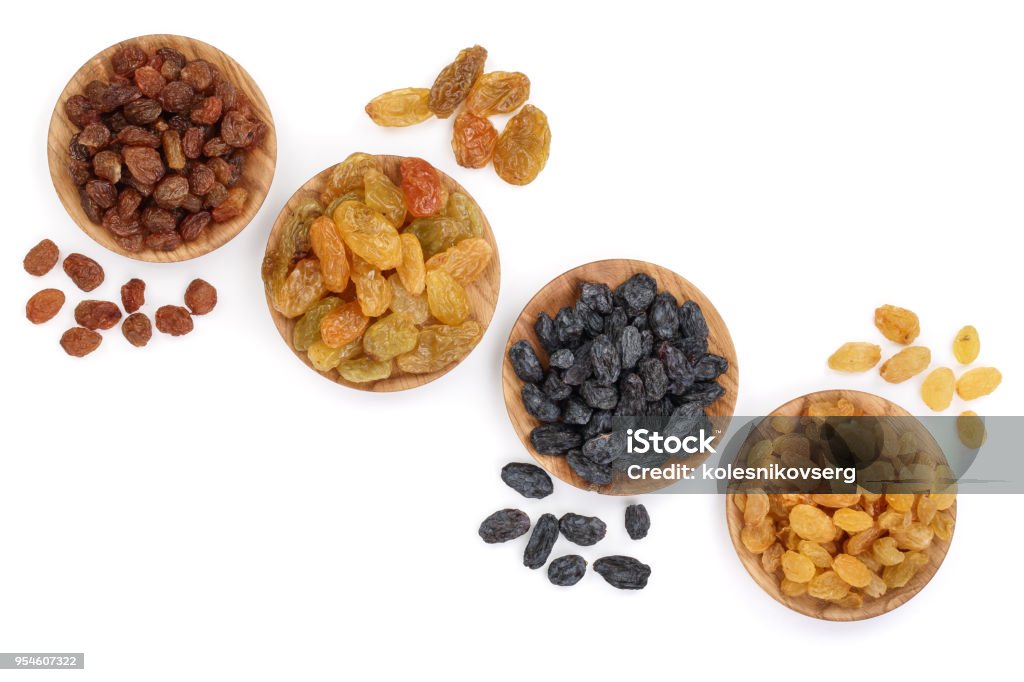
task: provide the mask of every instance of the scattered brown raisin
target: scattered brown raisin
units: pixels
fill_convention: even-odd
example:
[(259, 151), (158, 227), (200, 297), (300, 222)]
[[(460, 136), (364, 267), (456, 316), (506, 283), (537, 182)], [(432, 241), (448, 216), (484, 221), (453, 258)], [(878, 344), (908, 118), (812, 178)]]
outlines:
[(184, 298), (186, 304), (194, 315), (203, 315), (208, 313), (213, 310), (217, 303), (217, 292), (215, 288), (207, 282), (197, 278), (192, 281), (187, 287)]
[(108, 301), (90, 300), (83, 300), (75, 307), (75, 320), (81, 326), (92, 330), (113, 328), (121, 317), (121, 312), (116, 304)]
[(65, 301), (65, 294), (58, 289), (48, 288), (40, 291), (33, 295), (26, 304), (26, 318), (34, 324), (40, 324), (50, 320), (59, 312)]
[(24, 258), (23, 265), (26, 272), (31, 275), (40, 276), (47, 274), (53, 267), (59, 259), (59, 250), (56, 244), (49, 239), (43, 239), (28, 252)]
[(147, 345), (152, 336), (152, 325), (149, 318), (144, 313), (136, 312), (129, 315), (122, 324), (122, 333), (131, 345), (138, 347), (142, 347)]
[(144, 305), (145, 299), (145, 290), (146, 286), (143, 280), (136, 278), (132, 278), (121, 287), (121, 297), (122, 305), (125, 311), (130, 314), (136, 312)]
[(102, 341), (102, 336), (97, 332), (81, 327), (73, 327), (64, 332), (60, 340), (60, 344), (67, 354), (76, 357), (82, 357), (92, 352), (98, 348)]
[(156, 327), (160, 332), (174, 336), (178, 336), (186, 334), (192, 331), (193, 327), (193, 323), (191, 315), (187, 309), (180, 306), (166, 305), (159, 308), (156, 313)]
[(102, 267), (94, 260), (78, 253), (72, 253), (66, 257), (63, 263), (64, 270), (71, 280), (83, 291), (89, 292), (98, 287), (104, 281), (104, 272)]

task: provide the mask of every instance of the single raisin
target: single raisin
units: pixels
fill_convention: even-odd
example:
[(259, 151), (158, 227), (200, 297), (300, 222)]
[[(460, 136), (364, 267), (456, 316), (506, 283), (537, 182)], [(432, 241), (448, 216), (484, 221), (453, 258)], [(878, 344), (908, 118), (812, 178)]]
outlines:
[(587, 563), (580, 555), (567, 555), (553, 559), (548, 568), (548, 577), (550, 582), (557, 586), (570, 586), (574, 585), (580, 581), (586, 572)]
[(559, 534), (559, 521), (553, 514), (545, 513), (538, 518), (524, 552), (523, 564), (530, 569), (538, 569), (546, 563)]
[(64, 293), (58, 289), (48, 288), (38, 292), (31, 297), (26, 304), (26, 318), (34, 324), (40, 324), (50, 320), (60, 311), (65, 301)]
[(519, 340), (508, 351), (509, 359), (516, 374), (523, 382), (536, 383), (544, 380), (544, 370), (530, 342), (526, 340)]
[(435, 168), (421, 158), (407, 157), (400, 162), (401, 187), (409, 214), (416, 218), (432, 216), (439, 212), (444, 205), (446, 200), (445, 193), (440, 176)]
[(66, 257), (63, 263), (64, 271), (69, 277), (82, 291), (89, 292), (98, 287), (104, 281), (104, 272), (101, 266), (94, 260), (78, 253), (72, 253)]
[(59, 258), (59, 250), (56, 244), (50, 239), (44, 239), (30, 249), (23, 260), (23, 267), (28, 274), (35, 276), (41, 276), (47, 274), (54, 266)]
[(165, 168), (159, 153), (154, 148), (137, 146), (128, 146), (123, 149), (124, 162), (132, 176), (140, 182), (147, 185), (153, 185), (165, 175)]
[(189, 111), (193, 103), (195, 95), (194, 90), (189, 84), (181, 81), (172, 81), (165, 86), (159, 95), (159, 99), (164, 109), (171, 112), (180, 113)]
[(651, 571), (650, 567), (630, 557), (616, 555), (601, 558), (594, 562), (594, 571), (603, 577), (612, 586), (621, 589), (643, 589), (647, 584)]
[(428, 99), (429, 110), (440, 118), (448, 118), (467, 96), (477, 79), (482, 75), (487, 54), (487, 50), (479, 46), (474, 46), (460, 51), (455, 60), (444, 68), (436, 78), (431, 88)]
[(108, 301), (90, 300), (83, 300), (75, 307), (75, 321), (81, 326), (91, 330), (109, 329), (116, 325), (121, 317), (121, 312), (116, 304)]
[(625, 511), (625, 526), (628, 534), (631, 539), (636, 540), (642, 539), (646, 537), (650, 528), (650, 517), (644, 505), (642, 504), (628, 505)]
[(559, 521), (559, 528), (567, 540), (582, 546), (592, 546), (604, 538), (606, 534), (606, 524), (597, 517), (589, 517), (573, 513), (566, 513)]
[(187, 287), (184, 298), (186, 304), (193, 315), (203, 315), (208, 313), (213, 310), (217, 303), (217, 292), (215, 288), (203, 279), (194, 279)]
[(76, 327), (66, 330), (60, 340), (60, 344), (67, 354), (76, 357), (82, 357), (92, 352), (98, 348), (102, 341), (102, 336), (97, 332), (81, 327)]
[(147, 345), (152, 336), (152, 326), (149, 318), (144, 313), (136, 312), (129, 315), (122, 324), (122, 332), (124, 336), (130, 344), (136, 347), (142, 347)]
[(125, 311), (130, 314), (136, 312), (144, 305), (145, 299), (145, 290), (146, 286), (143, 280), (136, 278), (132, 278), (122, 286), (120, 291), (122, 304)]
[(541, 499), (553, 493), (553, 484), (549, 475), (541, 468), (533, 464), (513, 462), (504, 466), (501, 472), (501, 479), (510, 487), (523, 496), (528, 498)]
[(112, 55), (111, 60), (111, 64), (113, 69), (116, 74), (123, 76), (127, 75), (136, 69), (145, 65), (148, 59), (147, 55), (141, 48), (134, 44), (128, 44), (123, 46)]
[(92, 160), (92, 165), (93, 171), (97, 177), (110, 183), (115, 184), (119, 182), (121, 178), (122, 165), (120, 155), (116, 152), (108, 150), (104, 150), (97, 153)]
[(496, 512), (487, 517), (480, 525), (478, 533), (485, 543), (492, 544), (510, 541), (525, 534), (530, 529), (530, 520), (527, 514), (517, 509), (504, 509)]
[(144, 243), (147, 248), (157, 251), (173, 251), (180, 247), (183, 242), (182, 238), (177, 231), (172, 230), (161, 232), (152, 232), (146, 235), (144, 239)]
[(193, 323), (192, 318), (188, 310), (182, 306), (165, 305), (157, 309), (156, 316), (156, 327), (160, 332), (174, 336), (180, 336), (188, 333), (193, 330)]
[(193, 241), (201, 236), (213, 218), (208, 211), (199, 211), (185, 217), (181, 222), (179, 226), (179, 233), (184, 242)]
[(159, 207), (166, 209), (174, 209), (180, 207), (189, 193), (189, 187), (188, 180), (184, 177), (180, 175), (167, 175), (155, 186), (152, 198)]
[(465, 111), (457, 115), (453, 128), (452, 146), (456, 161), (459, 165), (468, 168), (483, 168), (490, 162), (496, 146), (498, 138), (497, 130), (489, 120)]

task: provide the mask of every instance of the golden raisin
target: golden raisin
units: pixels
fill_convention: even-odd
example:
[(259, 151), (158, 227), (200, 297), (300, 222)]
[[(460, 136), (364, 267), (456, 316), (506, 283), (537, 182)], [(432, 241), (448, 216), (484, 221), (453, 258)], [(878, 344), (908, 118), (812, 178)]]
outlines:
[(832, 370), (848, 372), (862, 372), (872, 368), (877, 365), (881, 357), (881, 349), (879, 345), (861, 342), (849, 342), (844, 344), (828, 358), (828, 365)]
[(955, 377), (953, 372), (950, 368), (941, 367), (932, 371), (925, 379), (921, 387), (921, 396), (926, 405), (932, 410), (937, 412), (947, 409), (952, 401), (955, 384)]
[(829, 542), (835, 538), (835, 527), (831, 518), (818, 508), (807, 504), (797, 504), (790, 512), (790, 524), (793, 530), (802, 538), (820, 543)]
[(374, 98), (366, 105), (365, 110), (368, 115), (377, 125), (389, 127), (402, 127), (417, 124), (434, 116), (428, 106), (428, 101), (430, 90), (426, 88), (402, 88), (384, 93)]
[(911, 346), (900, 351), (885, 362), (880, 369), (881, 377), (891, 383), (900, 383), (909, 379), (925, 370), (931, 362), (931, 354), (928, 348), (921, 346)]
[(973, 411), (968, 410), (960, 414), (957, 419), (957, 430), (959, 438), (965, 447), (972, 449), (978, 449), (985, 443), (987, 436), (984, 420)]
[(425, 266), (422, 248), (420, 243), (416, 236), (406, 233), (400, 235), (402, 254), (402, 261), (397, 265), (396, 271), (405, 289), (412, 294), (421, 294), (425, 288)]
[(363, 314), (368, 317), (377, 317), (383, 314), (390, 306), (392, 295), (392, 290), (380, 270), (353, 253), (351, 280), (355, 286), (356, 296)]
[(871, 581), (871, 572), (866, 565), (854, 556), (847, 554), (838, 554), (833, 561), (832, 568), (841, 579), (846, 583), (852, 586), (861, 588), (867, 586)]
[(975, 327), (969, 325), (962, 328), (957, 334), (953, 343), (953, 349), (954, 355), (958, 362), (965, 365), (970, 364), (976, 360), (980, 352), (980, 341), (978, 333)]
[(909, 310), (890, 305), (883, 305), (875, 310), (875, 325), (886, 338), (899, 344), (906, 345), (914, 341), (920, 333), (919, 319), (916, 314)]
[(457, 325), (465, 321), (469, 314), (469, 302), (465, 290), (446, 270), (432, 270), (426, 273), (426, 287), (428, 304), (432, 315), (441, 322), (448, 325)]
[(321, 340), (328, 346), (334, 348), (340, 348), (360, 338), (366, 329), (370, 319), (363, 313), (358, 302), (353, 301), (335, 307), (322, 318), (320, 325), (320, 332)]
[(992, 393), (1000, 385), (1002, 377), (1000, 372), (996, 368), (988, 367), (980, 367), (966, 371), (956, 383), (956, 392), (962, 400), (972, 400)]
[(804, 554), (795, 552), (790, 550), (785, 552), (780, 559), (780, 563), (784, 574), (787, 579), (793, 582), (802, 583), (807, 583), (815, 576), (816, 572), (815, 564)]
[(344, 241), (333, 220), (325, 216), (319, 216), (312, 223), (309, 229), (311, 246), (319, 261), (324, 285), (327, 290), (340, 293), (345, 291), (348, 285), (350, 276), (350, 267)]

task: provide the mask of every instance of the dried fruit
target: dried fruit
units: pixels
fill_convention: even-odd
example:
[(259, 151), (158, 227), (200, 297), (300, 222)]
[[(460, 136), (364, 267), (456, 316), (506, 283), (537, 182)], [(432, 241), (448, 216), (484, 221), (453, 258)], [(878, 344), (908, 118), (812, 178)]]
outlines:
[(835, 527), (831, 518), (817, 507), (807, 504), (797, 504), (790, 511), (789, 521), (792, 528), (799, 536), (805, 539), (820, 543), (831, 542), (835, 536)]
[(410, 318), (400, 313), (392, 313), (377, 320), (366, 329), (363, 338), (363, 350), (371, 357), (377, 360), (388, 361), (397, 356), (408, 352), (416, 348), (419, 331)]
[(98, 287), (104, 281), (104, 272), (101, 266), (95, 261), (79, 253), (72, 253), (66, 257), (63, 263), (64, 271), (68, 276), (82, 291), (89, 292)]
[(524, 566), (533, 569), (541, 568), (547, 561), (559, 534), (559, 521), (554, 515), (546, 513), (539, 517), (524, 552)]
[(566, 555), (555, 559), (549, 564), (548, 571), (548, 577), (550, 582), (557, 586), (571, 586), (576, 584), (582, 578), (586, 571), (587, 562), (580, 555)]
[(501, 479), (511, 488), (526, 498), (541, 499), (546, 497), (553, 492), (553, 484), (549, 475), (541, 468), (533, 464), (513, 462), (503, 466), (501, 473)]
[(493, 513), (482, 522), (478, 531), (481, 538), (488, 544), (506, 542), (521, 536), (530, 529), (530, 520), (527, 514), (517, 509), (504, 509)]
[(881, 366), (880, 371), (882, 378), (891, 383), (900, 383), (909, 379), (923, 371), (928, 367), (931, 361), (931, 354), (928, 348), (921, 346), (911, 346), (900, 351), (890, 358)]
[(828, 365), (832, 370), (848, 372), (863, 372), (876, 366), (880, 360), (881, 354), (881, 347), (874, 344), (859, 342), (850, 342), (844, 344), (828, 358)]
[(194, 279), (187, 287), (184, 298), (185, 303), (193, 315), (203, 315), (211, 312), (217, 303), (217, 292), (215, 288), (203, 279)]
[(83, 300), (75, 308), (75, 320), (81, 326), (91, 330), (104, 329), (110, 329), (120, 321), (121, 313), (117, 305), (111, 302), (94, 300)]
[(559, 528), (567, 540), (582, 546), (592, 546), (604, 538), (606, 533), (606, 524), (600, 519), (596, 517), (589, 517), (573, 513), (565, 513), (559, 521)]
[(363, 314), (368, 317), (376, 317), (383, 314), (388, 308), (391, 302), (392, 290), (380, 270), (357, 255), (353, 255), (352, 270), (351, 278), (355, 287), (357, 299)]
[(65, 301), (65, 294), (58, 289), (48, 288), (38, 292), (31, 297), (26, 304), (26, 318), (34, 324), (40, 324), (50, 320), (60, 311)]
[(428, 305), (432, 315), (444, 324), (457, 325), (466, 320), (470, 312), (469, 301), (464, 287), (455, 280), (446, 270), (432, 270), (426, 273), (426, 289)]
[(59, 250), (55, 243), (48, 239), (43, 239), (28, 252), (24, 258), (23, 263), (23, 267), (28, 274), (35, 276), (41, 276), (47, 274), (53, 267), (56, 263), (59, 257)]
[(517, 376), (524, 382), (538, 383), (544, 379), (544, 371), (537, 355), (529, 341), (521, 340), (513, 344), (508, 351), (508, 357)]
[(959, 397), (964, 400), (972, 400), (992, 393), (1001, 383), (1002, 375), (998, 369), (990, 367), (980, 367), (966, 371), (956, 383), (956, 391)]
[(816, 569), (815, 565), (807, 555), (789, 550), (785, 552), (780, 559), (780, 564), (786, 579), (796, 583), (807, 583), (816, 575)]
[(962, 328), (957, 334), (953, 343), (953, 349), (954, 355), (958, 362), (965, 365), (973, 363), (977, 358), (980, 352), (980, 340), (976, 328), (968, 325)]
[(471, 236), (468, 224), (452, 218), (445, 217), (417, 218), (405, 229), (404, 233), (414, 235), (420, 242), (424, 258), (431, 259), (454, 245)]
[(594, 564), (594, 571), (600, 575), (612, 586), (621, 589), (643, 589), (647, 584), (651, 571), (650, 567), (633, 558), (619, 555), (600, 558)]
[(365, 203), (370, 208), (384, 216), (396, 228), (404, 224), (407, 211), (404, 196), (401, 189), (397, 186), (385, 175), (375, 168), (368, 168), (363, 174)]
[(364, 383), (383, 380), (389, 378), (393, 367), (391, 361), (379, 361), (365, 356), (341, 361), (337, 367), (340, 376), (347, 381), (354, 383)]
[(453, 128), (452, 148), (458, 165), (468, 168), (483, 168), (490, 162), (498, 141), (498, 132), (488, 119), (473, 114), (467, 111), (462, 111), (456, 118)]
[(466, 356), (481, 338), (483, 331), (482, 327), (474, 321), (468, 320), (460, 325), (453, 326), (443, 325), (434, 325), (423, 327), (420, 331), (416, 348), (409, 352), (398, 357), (396, 361), (401, 370), (412, 373), (428, 373), (438, 371)]
[(961, 413), (958, 417), (956, 422), (958, 437), (964, 446), (971, 449), (978, 449), (985, 443), (987, 436), (984, 420), (973, 411), (968, 410)]
[(341, 298), (334, 296), (330, 296), (320, 300), (308, 309), (296, 323), (293, 329), (292, 344), (296, 351), (307, 351), (314, 343), (321, 341), (320, 326), (323, 319), (326, 315), (343, 303)]
[(310, 241), (313, 251), (319, 260), (323, 283), (327, 290), (340, 293), (345, 291), (348, 286), (350, 277), (350, 266), (346, 248), (341, 234), (332, 219), (325, 216), (319, 216), (311, 224), (309, 230)]
[(76, 327), (66, 330), (60, 340), (60, 344), (67, 354), (76, 357), (82, 357), (89, 354), (98, 348), (102, 341), (102, 336), (97, 332), (81, 327)]
[(406, 314), (416, 325), (422, 325), (429, 318), (429, 310), (425, 294), (412, 294), (406, 289), (397, 273), (389, 275), (387, 281), (391, 289), (391, 300), (389, 307), (392, 312)]
[(909, 310), (889, 305), (883, 305), (875, 310), (875, 325), (884, 336), (891, 341), (904, 345), (910, 344), (916, 339), (920, 332), (919, 320), (917, 315)]
[(466, 109), (477, 116), (485, 117), (497, 114), (505, 114), (513, 112), (528, 100), (530, 91), (530, 80), (525, 74), (517, 72), (492, 72), (481, 75), (475, 82), (465, 102)]
[(532, 182), (543, 169), (546, 164), (549, 154), (551, 135), (546, 115), (533, 105), (526, 105), (509, 121), (499, 137), (493, 155), (493, 161), (496, 172), (506, 182), (516, 185), (524, 185)]
[(404, 232), (400, 236), (402, 255), (402, 259), (396, 268), (396, 272), (405, 290), (414, 295), (423, 294), (426, 284), (426, 272), (422, 249), (419, 240), (413, 235)]
[(130, 314), (136, 312), (144, 305), (145, 299), (145, 282), (137, 278), (132, 278), (121, 287), (121, 297), (122, 305), (125, 311)]
[(143, 347), (147, 345), (152, 336), (152, 326), (149, 318), (145, 314), (138, 312), (134, 312), (127, 317), (122, 324), (122, 332), (124, 336), (130, 344), (136, 347)]
[(397, 231), (384, 217), (364, 204), (357, 201), (343, 201), (334, 211), (333, 220), (345, 243), (354, 253), (375, 267), (384, 270), (394, 268), (402, 262), (401, 240)]
[(320, 339), (328, 346), (334, 348), (340, 348), (362, 337), (364, 332), (369, 324), (369, 318), (363, 313), (359, 303), (354, 301), (335, 306), (321, 318), (319, 330)]
[(447, 199), (440, 175), (434, 167), (422, 159), (411, 157), (406, 157), (400, 162), (401, 188), (405, 200), (408, 213), (416, 219), (436, 215), (444, 205)]
[(487, 268), (493, 255), (493, 251), (489, 243), (483, 238), (468, 238), (462, 240), (442, 253), (436, 254), (425, 263), (426, 270), (437, 269), (445, 270), (464, 286), (468, 286), (477, 280)]
[(403, 88), (383, 93), (371, 100), (365, 107), (366, 112), (373, 122), (380, 126), (395, 127), (402, 127), (420, 123), (430, 118), (433, 114), (428, 105), (430, 90), (426, 88)]
[(440, 72), (430, 90), (428, 97), (428, 108), (440, 118), (448, 118), (468, 95), (475, 82), (482, 75), (487, 54), (486, 50), (478, 45), (460, 51), (455, 60)]
[(625, 511), (625, 526), (628, 534), (631, 539), (636, 540), (642, 539), (646, 537), (650, 528), (650, 517), (644, 505), (642, 504), (628, 505)]
[(955, 384), (955, 377), (953, 371), (948, 368), (942, 367), (934, 370), (926, 377), (921, 387), (921, 396), (926, 405), (934, 411), (939, 412), (949, 407), (952, 401)]
[(174, 336), (180, 336), (188, 333), (193, 330), (193, 323), (191, 315), (187, 309), (181, 306), (165, 305), (157, 309), (155, 318), (156, 326), (160, 332)]

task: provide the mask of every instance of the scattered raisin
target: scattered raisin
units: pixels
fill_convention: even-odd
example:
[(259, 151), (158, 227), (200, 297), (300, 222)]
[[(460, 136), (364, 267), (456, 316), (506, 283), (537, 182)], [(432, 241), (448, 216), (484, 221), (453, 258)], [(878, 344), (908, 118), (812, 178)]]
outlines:
[(49, 321), (60, 311), (65, 301), (65, 296), (63, 292), (57, 289), (47, 288), (36, 293), (29, 299), (26, 305), (26, 318), (34, 324), (40, 324)]
[(541, 468), (533, 464), (512, 462), (504, 466), (501, 472), (501, 478), (507, 485), (526, 498), (542, 499), (553, 493), (553, 484), (549, 475)]
[(127, 317), (122, 324), (122, 333), (131, 345), (138, 347), (142, 347), (147, 345), (152, 336), (152, 326), (149, 318), (144, 313), (134, 312)]
[(121, 287), (121, 297), (122, 305), (125, 311), (130, 314), (136, 312), (144, 305), (145, 299), (145, 290), (146, 286), (143, 280), (136, 278), (132, 278)]
[(612, 586), (621, 589), (643, 589), (647, 584), (651, 571), (650, 567), (631, 557), (616, 555), (601, 558), (594, 562), (594, 571), (600, 575)]
[(66, 257), (63, 263), (64, 271), (69, 277), (82, 291), (89, 292), (98, 287), (104, 281), (104, 272), (101, 266), (94, 260), (78, 253), (72, 253)]
[(121, 317), (121, 311), (115, 303), (96, 300), (83, 300), (75, 307), (75, 321), (81, 326), (91, 330), (109, 329), (117, 324)]
[(625, 527), (630, 538), (634, 540), (638, 540), (646, 537), (650, 528), (650, 517), (644, 504), (636, 504), (627, 506), (625, 513)]
[(492, 514), (481, 523), (478, 532), (481, 538), (488, 544), (507, 542), (523, 535), (530, 529), (530, 520), (527, 514), (517, 509), (503, 509)]
[(524, 552), (523, 564), (530, 569), (538, 569), (546, 563), (559, 534), (559, 521), (555, 516), (549, 513), (545, 513), (538, 518)]
[(180, 306), (166, 305), (159, 308), (156, 313), (156, 327), (160, 332), (174, 336), (180, 336), (188, 333), (193, 330), (193, 323), (191, 315), (187, 309)]
[(23, 267), (28, 274), (35, 276), (41, 276), (47, 274), (54, 266), (59, 258), (59, 250), (56, 244), (49, 239), (43, 239), (28, 252), (23, 260)]
[(559, 527), (562, 533), (569, 541), (582, 546), (592, 546), (604, 538), (606, 533), (606, 524), (600, 519), (596, 517), (589, 517), (573, 513), (566, 513), (559, 521)]
[(213, 310), (217, 303), (217, 292), (215, 288), (207, 282), (201, 279), (194, 279), (188, 286), (185, 293), (184, 300), (193, 315), (203, 315), (208, 313)]
[(102, 336), (97, 332), (81, 327), (74, 327), (65, 331), (60, 340), (60, 344), (67, 354), (76, 357), (82, 357), (92, 352), (98, 348), (102, 341)]
[(582, 556), (576, 555), (567, 555), (553, 559), (548, 568), (548, 577), (550, 582), (557, 586), (570, 586), (574, 585), (580, 581), (586, 572), (587, 563)]

